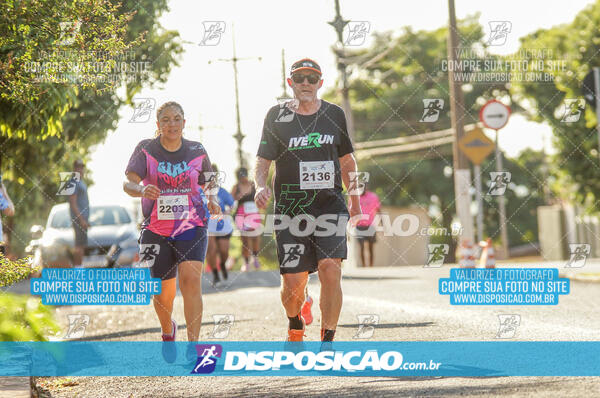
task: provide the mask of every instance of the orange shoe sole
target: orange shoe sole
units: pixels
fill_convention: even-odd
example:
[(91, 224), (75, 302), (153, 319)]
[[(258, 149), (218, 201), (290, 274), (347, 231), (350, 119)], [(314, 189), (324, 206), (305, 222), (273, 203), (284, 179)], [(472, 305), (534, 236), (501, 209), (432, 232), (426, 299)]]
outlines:
[(303, 329), (288, 329), (288, 337), (286, 341), (291, 342), (302, 342), (304, 335), (306, 322), (301, 314), (300, 319), (302, 320), (303, 324)]

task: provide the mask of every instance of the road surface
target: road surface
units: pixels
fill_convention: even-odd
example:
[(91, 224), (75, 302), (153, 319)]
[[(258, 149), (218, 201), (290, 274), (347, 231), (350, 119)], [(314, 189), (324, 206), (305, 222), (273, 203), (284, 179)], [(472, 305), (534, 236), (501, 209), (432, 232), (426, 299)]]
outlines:
[[(391, 268), (345, 269), (343, 280), (344, 304), (335, 340), (353, 340), (358, 330), (358, 315), (375, 314), (380, 318), (371, 340), (418, 341), (495, 341), (499, 326), (498, 314), (519, 314), (522, 320), (513, 340), (528, 341), (561, 341), (598, 340), (600, 336), (600, 319), (597, 315), (600, 292), (600, 283), (571, 281), (571, 294), (561, 297), (558, 306), (451, 306), (447, 296), (438, 295), (438, 278), (448, 277), (449, 267), (435, 268), (406, 266)], [(65, 384), (64, 379), (40, 378), (37, 382), (43, 397), (187, 397), (210, 396), (230, 397), (271, 396), (377, 396), (470, 396), (474, 397), (503, 396), (542, 396), (546, 397), (589, 396), (594, 391), (600, 391), (600, 378), (582, 377), (446, 377), (424, 378), (244, 377), (71, 377)], [(218, 289), (209, 286), (213, 275), (206, 275), (203, 281), (204, 313), (201, 340), (211, 340), (214, 324), (212, 314), (232, 314), (235, 320), (226, 340), (284, 340), (287, 323), (279, 299), (279, 275), (275, 272), (231, 273), (229, 284)], [(91, 318), (83, 339), (90, 340), (146, 341), (160, 339), (160, 331), (152, 306), (65, 306), (57, 308), (55, 316), (66, 332), (68, 328), (68, 314), (87, 314)], [(186, 336), (181, 296), (177, 295), (173, 314), (179, 324), (178, 337)], [(315, 322), (306, 329), (307, 340), (319, 340), (319, 305), (313, 305)], [(310, 281), (308, 290), (318, 304), (319, 284), (315, 274)], [(600, 262), (590, 262), (577, 272), (600, 272)], [(562, 268), (563, 264), (547, 263), (543, 266), (555, 266)], [(27, 290), (26, 284), (12, 290)], [(534, 264), (518, 264), (529, 267)]]

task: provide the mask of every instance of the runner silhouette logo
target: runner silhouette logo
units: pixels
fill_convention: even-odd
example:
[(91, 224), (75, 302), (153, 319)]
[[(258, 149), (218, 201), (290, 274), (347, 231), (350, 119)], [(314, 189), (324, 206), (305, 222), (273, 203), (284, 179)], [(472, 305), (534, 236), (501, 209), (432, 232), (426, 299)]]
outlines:
[(569, 260), (565, 266), (565, 268), (579, 268), (584, 266), (588, 257), (591, 252), (591, 245), (589, 244), (573, 243), (575, 244), (569, 244), (570, 252), (570, 256)]
[(217, 363), (217, 359), (222, 357), (223, 350), (221, 344), (197, 344), (196, 349), (198, 356), (196, 364), (191, 374), (206, 374), (214, 372)]
[(140, 267), (153, 267), (155, 260), (159, 253), (160, 249), (160, 244), (139, 244), (139, 263)]
[(418, 121), (427, 123), (436, 122), (438, 119), (440, 114), (443, 109), (444, 105), (444, 99), (422, 99), (424, 108), (422, 118)]
[(512, 29), (512, 23), (509, 21), (489, 21), (490, 31), (490, 35), (487, 44), (491, 46), (500, 46), (505, 44), (508, 36)]
[(565, 99), (563, 110), (563, 114), (560, 121), (562, 123), (574, 123), (579, 121), (581, 115), (585, 113), (585, 98), (576, 98), (574, 99)]
[(69, 196), (74, 194), (77, 184), (80, 180), (80, 172), (59, 172), (60, 179), (60, 183), (59, 188), (56, 195), (63, 196)]
[(433, 268), (440, 267), (444, 264), (445, 256), (449, 253), (449, 244), (428, 244), (428, 259), (425, 267)]
[(295, 112), (298, 108), (299, 102), (298, 100), (291, 100), (287, 99), (284, 101), (279, 101), (279, 110), (278, 115), (275, 120), (275, 122), (291, 122), (294, 118)]
[(502, 171), (503, 172), (490, 172), (490, 184), (489, 189), (487, 193), (489, 195), (495, 196), (499, 196), (504, 195), (507, 187), (511, 180), (511, 173)]
[(284, 256), (283, 260), (281, 264), (281, 268), (293, 268), (298, 266), (300, 259), (302, 254), (304, 254), (305, 248), (304, 244), (283, 244), (284, 252)]

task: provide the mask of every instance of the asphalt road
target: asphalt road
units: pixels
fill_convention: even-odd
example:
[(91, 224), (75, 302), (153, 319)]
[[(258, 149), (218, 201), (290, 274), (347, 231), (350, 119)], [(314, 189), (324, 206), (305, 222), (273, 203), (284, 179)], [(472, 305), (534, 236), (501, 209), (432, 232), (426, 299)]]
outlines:
[[(448, 277), (448, 268), (396, 267), (367, 269), (345, 269), (343, 282), (344, 302), (336, 340), (353, 340), (358, 330), (358, 315), (373, 314), (380, 318), (371, 340), (416, 341), (495, 341), (499, 326), (498, 314), (519, 314), (521, 321), (513, 340), (528, 341), (559, 341), (598, 340), (600, 333), (600, 319), (597, 315), (600, 284), (572, 281), (571, 294), (561, 297), (558, 306), (451, 306), (448, 297), (437, 294), (438, 278)], [(284, 396), (519, 396), (561, 397), (566, 396), (588, 396), (600, 391), (600, 378), (582, 377), (453, 377), (423, 378), (253, 377), (73, 377), (65, 384), (63, 379), (37, 379), (43, 395), (55, 397), (115, 397)], [(274, 272), (251, 272), (242, 274), (232, 274), (227, 285), (217, 289), (210, 286), (211, 274), (203, 278), (204, 312), (201, 340), (210, 340), (214, 328), (213, 315), (232, 314), (235, 320), (225, 340), (284, 340), (286, 333), (286, 320), (279, 299), (279, 275)], [(57, 308), (56, 316), (66, 332), (68, 325), (68, 314), (87, 314), (90, 320), (84, 339), (95, 340), (147, 341), (160, 339), (158, 322), (151, 306), (65, 306)], [(185, 336), (182, 299), (177, 296), (173, 315), (179, 324), (179, 336)], [(312, 309), (316, 321), (307, 328), (307, 340), (319, 340), (319, 312), (316, 304)], [(589, 262), (585, 267), (570, 272), (600, 272), (600, 262)], [(319, 282), (314, 276), (309, 283), (310, 293), (318, 304)], [(22, 285), (12, 290), (28, 289)], [(556, 263), (543, 266), (564, 266)], [(518, 264), (529, 267), (535, 264)]]

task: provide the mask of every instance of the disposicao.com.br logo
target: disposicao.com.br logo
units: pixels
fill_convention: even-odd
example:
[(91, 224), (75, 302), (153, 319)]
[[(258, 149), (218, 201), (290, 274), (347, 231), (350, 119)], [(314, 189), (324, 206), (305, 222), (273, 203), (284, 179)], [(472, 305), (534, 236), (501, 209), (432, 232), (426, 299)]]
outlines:
[(396, 351), (387, 351), (380, 354), (377, 350), (369, 350), (365, 351), (324, 351), (320, 352), (304, 351), (297, 352), (287, 351), (260, 351), (256, 352), (230, 351), (226, 353), (223, 371), (277, 371), (283, 368), (292, 369), (296, 371), (344, 371), (348, 372), (363, 371), (425, 370), (437, 370), (441, 364), (436, 362), (422, 363), (403, 362), (403, 357), (401, 353)]

